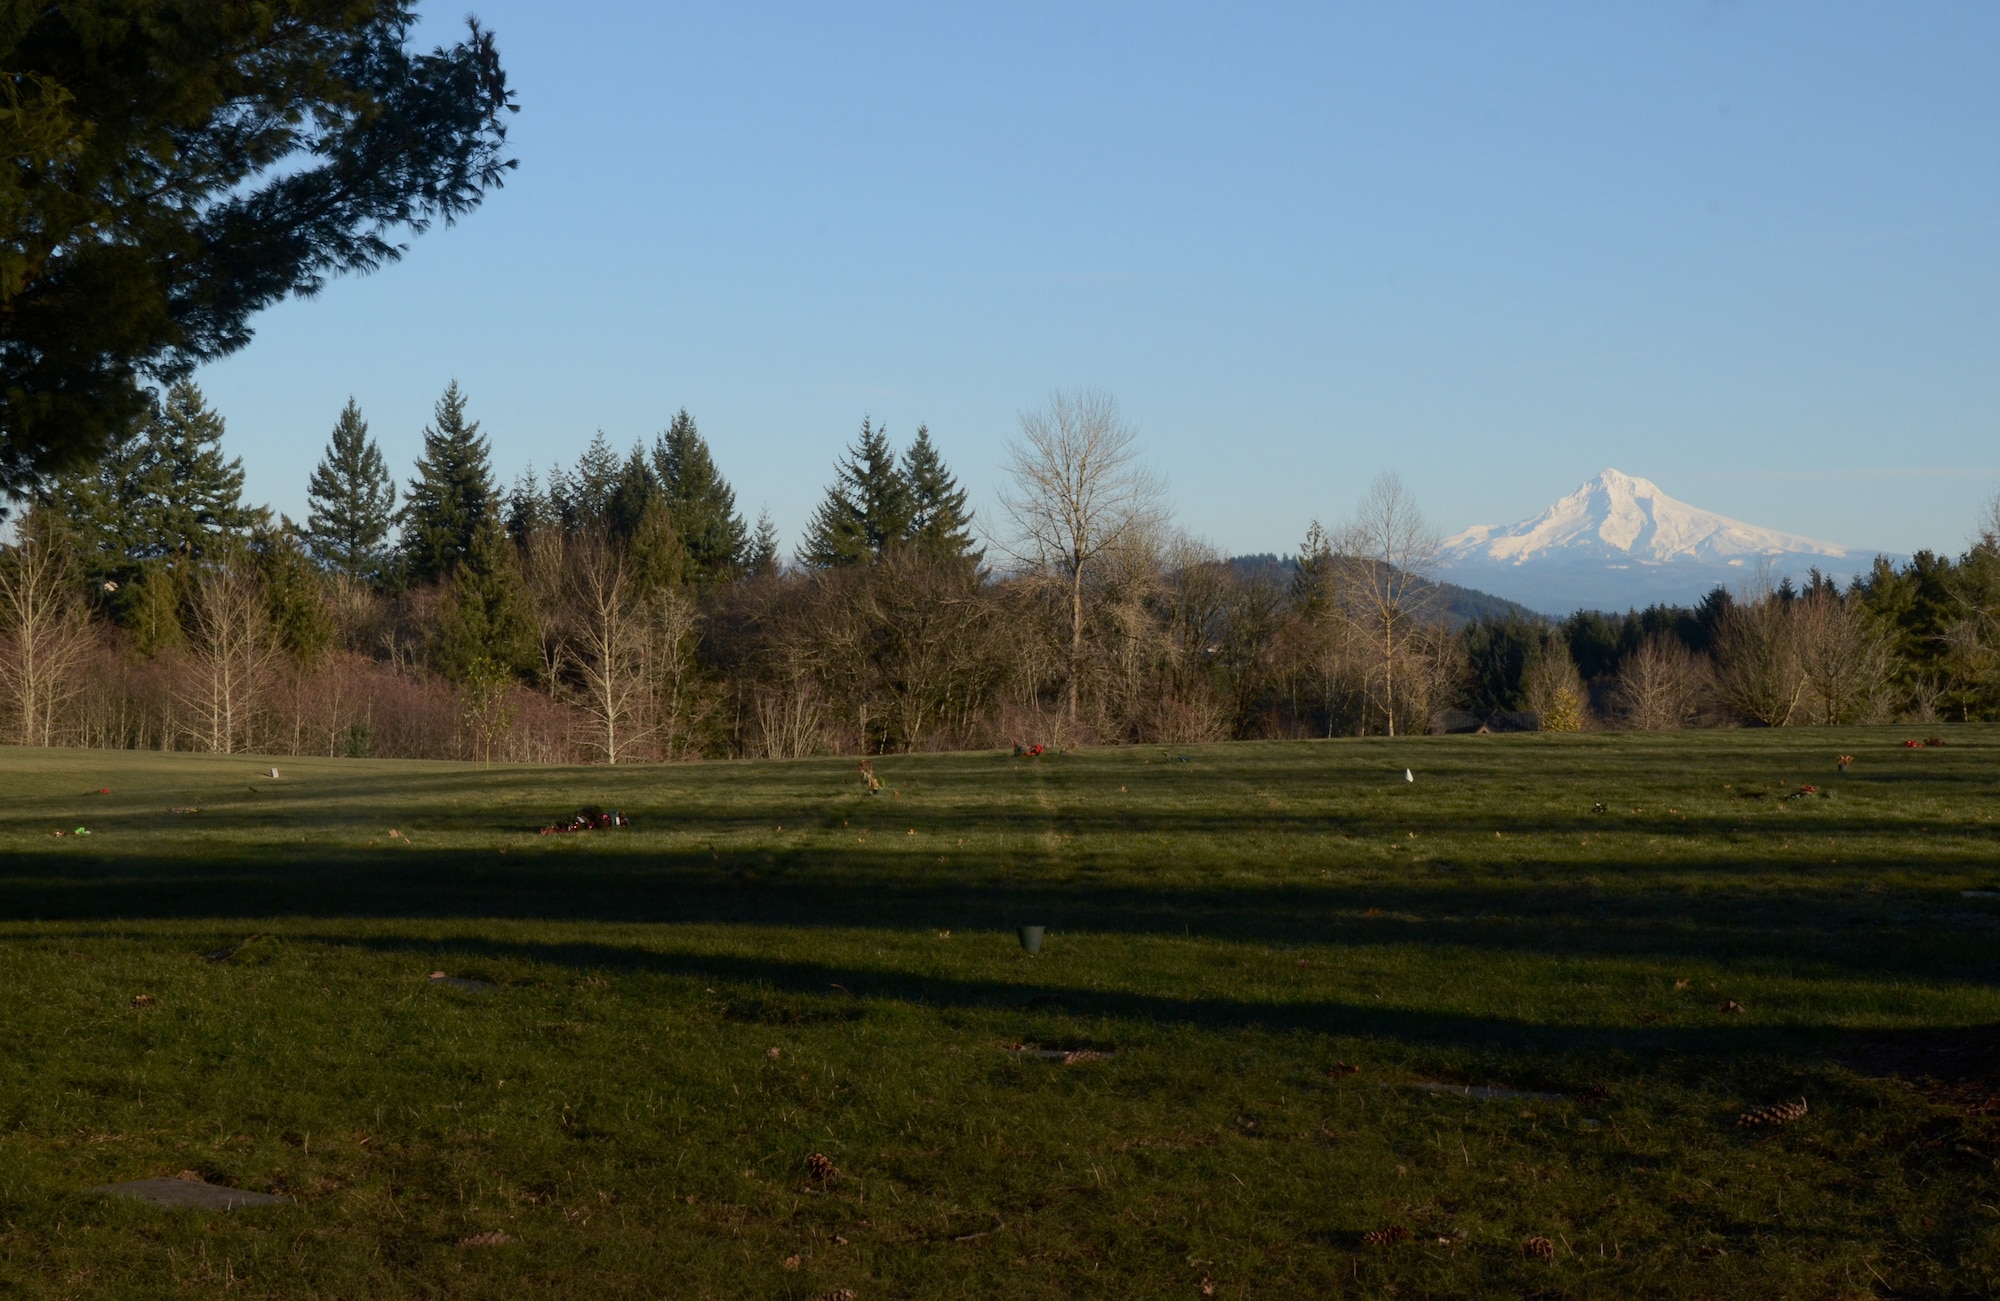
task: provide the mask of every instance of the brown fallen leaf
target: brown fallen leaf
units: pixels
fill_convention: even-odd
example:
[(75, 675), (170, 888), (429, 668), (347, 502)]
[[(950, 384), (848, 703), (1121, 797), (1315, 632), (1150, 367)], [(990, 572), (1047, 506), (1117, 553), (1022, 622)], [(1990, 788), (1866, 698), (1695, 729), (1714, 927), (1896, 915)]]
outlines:
[(1744, 1007), (1736, 1001), (1732, 999), (1726, 1001), (1721, 1005), (1719, 1010), (1725, 1013), (1732, 1014), (1739, 1014), (1745, 1011)]
[(155, 1006), (156, 1002), (155, 998), (148, 994), (141, 993), (134, 996), (131, 1001), (131, 1006), (135, 1008), (147, 1008)]
[(1328, 1075), (1335, 1076), (1357, 1074), (1361, 1072), (1361, 1066), (1341, 1061), (1337, 1061), (1328, 1068)]
[(787, 1257), (783, 1262), (783, 1267), (786, 1271), (795, 1272), (801, 1268), (802, 1260), (801, 1256), (796, 1254)]
[(774, 1046), (766, 1050), (766, 1057), (770, 1060), (775, 1061), (780, 1059), (781, 1055), (781, 1048)]

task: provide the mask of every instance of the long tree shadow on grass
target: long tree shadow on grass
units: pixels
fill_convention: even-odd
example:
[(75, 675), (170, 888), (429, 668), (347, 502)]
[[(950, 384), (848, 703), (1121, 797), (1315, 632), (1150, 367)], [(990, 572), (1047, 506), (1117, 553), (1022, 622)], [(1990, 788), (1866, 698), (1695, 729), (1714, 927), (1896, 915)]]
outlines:
[(1027, 979), (1016, 981), (928, 975), (872, 967), (594, 942), (540, 942), (468, 936), (433, 939), (386, 935), (361, 936), (308, 931), (291, 935), (293, 941), (420, 957), (422, 965), (471, 960), (558, 966), (582, 973), (644, 973), (692, 978), (714, 993), (725, 1020), (739, 1003), (750, 1007), (748, 1018), (770, 1024), (858, 1019), (873, 1002), (890, 1001), (929, 1009), (1017, 1013), (1025, 1024), (1059, 1014), (1075, 1023), (1102, 1019), (1134, 1025), (1184, 1026), (1213, 1031), (1305, 1032), (1386, 1040), (1417, 1048), (1503, 1050), (1505, 1056), (1622, 1052), (1654, 1059), (1666, 1054), (1713, 1060), (1829, 1051), (1852, 1037), (1811, 1024), (1721, 1024), (1705, 1026), (1620, 1026), (1537, 1023), (1513, 1018), (1395, 1009), (1324, 998), (1264, 1001), (1213, 996), (1178, 997), (1127, 990), (1064, 987)]
[(1704, 865), (1709, 881), (1701, 891), (1631, 885), (1613, 889), (1439, 878), (1407, 883), (1260, 884), (1191, 888), (1074, 877), (1056, 880), (969, 869), (960, 879), (851, 859), (789, 870), (757, 852), (668, 856), (611, 852), (515, 859), (410, 850), (394, 857), (354, 851), (277, 864), (80, 860), (59, 855), (17, 856), (0, 877), (0, 916), (20, 920), (144, 920), (262, 918), (489, 918), (843, 928), (1006, 930), (1028, 921), (1075, 931), (1208, 937), (1239, 942), (1351, 946), (1437, 946), (1508, 952), (1756, 962), (1875, 978), (1986, 983), (1997, 973), (1993, 941), (2000, 912), (1950, 897), (1889, 899), (1773, 883), (1768, 863)]

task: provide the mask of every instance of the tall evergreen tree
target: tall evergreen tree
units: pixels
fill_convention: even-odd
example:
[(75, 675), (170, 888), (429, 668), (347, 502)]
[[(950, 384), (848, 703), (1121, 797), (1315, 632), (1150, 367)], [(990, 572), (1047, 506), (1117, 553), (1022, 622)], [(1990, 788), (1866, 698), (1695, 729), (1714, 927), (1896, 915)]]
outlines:
[(239, 459), (224, 459), (220, 444), (225, 425), (191, 382), (176, 383), (147, 419), (129, 430), (93, 470), (58, 475), (41, 494), (76, 539), (79, 559), (93, 590), (121, 624), (136, 631), (143, 651), (173, 644), (178, 638), (177, 615), (187, 565), (203, 562), (240, 545), (246, 531), (261, 524), (266, 515), (242, 503), (243, 470)]
[(685, 548), (672, 519), (670, 510), (663, 495), (654, 492), (641, 509), (630, 530), (619, 537), (619, 545), (624, 546), (636, 593), (643, 598), (686, 582), (687, 560)]
[(489, 443), (478, 433), (479, 425), (465, 420), (465, 398), (454, 379), (436, 405), (433, 424), (424, 430), (424, 451), (417, 464), (417, 476), (409, 484), (404, 510), (402, 548), (405, 574), (410, 582), (423, 583), (449, 576), (473, 554), (477, 532), (488, 522), (497, 523), (497, 493), (491, 472)]
[(105, 583), (128, 585), (142, 560), (143, 534), (140, 504), (147, 493), (152, 466), (146, 424), (137, 421), (115, 441), (94, 468), (58, 474), (43, 487), (39, 498), (62, 523), (64, 532), (75, 541), (79, 563), (91, 588), (102, 590)]
[(517, 546), (525, 546), (536, 530), (556, 522), (556, 512), (548, 494), (542, 488), (530, 466), (518, 475), (507, 499), (506, 516), (506, 530)]
[(753, 577), (767, 577), (777, 574), (779, 566), (779, 546), (777, 529), (767, 509), (760, 512), (754, 536), (750, 542), (745, 567), (748, 574)]
[(671, 508), (666, 503), (662, 488), (642, 448), (635, 445), (620, 471), (606, 499), (603, 522), (610, 536), (622, 544), (634, 538), (655, 503), (668, 526), (673, 527)]
[(198, 387), (189, 380), (173, 384), (147, 426), (141, 483), (144, 489), (136, 504), (141, 556), (206, 558), (236, 545), (248, 529), (262, 521), (263, 513), (246, 507), (242, 501), (244, 474), (240, 458), (225, 459), (220, 445), (225, 429), (223, 418), (207, 405)]
[(806, 563), (821, 568), (874, 562), (907, 538), (912, 518), (911, 489), (882, 428), (875, 428), (865, 417), (859, 438), (836, 464), (836, 481), (826, 489), (826, 497), (809, 522), (800, 555)]
[(395, 487), (378, 446), (373, 442), (357, 405), (351, 396), (334, 426), (327, 450), (308, 481), (309, 510), (305, 534), (310, 553), (321, 566), (357, 582), (379, 581), (387, 561), (386, 541), (394, 518)]
[(530, 672), (535, 663), (537, 643), (516, 550), (493, 512), (480, 516), (464, 554), (450, 571), (438, 608), (438, 639), (433, 653), (439, 668), (455, 680), (464, 683), (488, 682)]
[(271, 630), (279, 648), (297, 664), (308, 664), (318, 659), (335, 637), (335, 627), (326, 601), (325, 580), (312, 551), (313, 542), (290, 518), (281, 516), (277, 528), (259, 528), (252, 537), (251, 549), (259, 575)]
[(611, 497), (619, 482), (623, 464), (600, 429), (595, 434), (571, 471), (554, 470), (551, 475), (549, 489), (550, 499), (565, 531), (575, 533), (601, 525), (604, 521)]
[(736, 509), (733, 490), (721, 474), (691, 415), (683, 407), (656, 441), (653, 453), (654, 467), (688, 557), (688, 580), (699, 583), (727, 581), (744, 565), (747, 548), (747, 529)]
[(911, 545), (924, 554), (942, 559), (978, 561), (984, 554), (977, 546), (971, 532), (972, 514), (968, 507), (968, 495), (949, 471), (930, 438), (926, 425), (920, 425), (912, 445), (903, 453), (902, 472), (909, 492), (910, 520), (906, 536)]

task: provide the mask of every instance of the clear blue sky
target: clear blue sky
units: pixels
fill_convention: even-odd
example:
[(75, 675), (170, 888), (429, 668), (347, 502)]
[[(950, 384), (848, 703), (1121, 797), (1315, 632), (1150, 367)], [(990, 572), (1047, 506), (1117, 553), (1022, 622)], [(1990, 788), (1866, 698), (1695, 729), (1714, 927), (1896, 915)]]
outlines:
[[(790, 544), (865, 413), (903, 440), (923, 420), (983, 506), (1017, 413), (1056, 385), (1095, 384), (1115, 392), (1169, 481), (1184, 525), (1233, 551), (1290, 550), (1312, 517), (1341, 517), (1378, 471), (1399, 470), (1444, 530), (1528, 515), (1606, 465), (1655, 479), (1671, 494), (1757, 523), (1860, 546), (1960, 548), (2000, 470), (2000, 5), (1974, 4), (683, 5), (505, 0), (481, 5), (519, 94), (513, 180), (465, 223), (418, 238), (404, 263), (265, 314), (249, 349), (201, 373), (260, 500), (300, 515), (306, 474), (350, 392), (404, 479), (433, 400), (456, 376), (492, 438), (501, 475), (574, 457), (598, 428), (624, 446), (692, 410), (750, 517), (767, 504)], [(446, 36), (464, 10), (430, 4), (428, 39)]]

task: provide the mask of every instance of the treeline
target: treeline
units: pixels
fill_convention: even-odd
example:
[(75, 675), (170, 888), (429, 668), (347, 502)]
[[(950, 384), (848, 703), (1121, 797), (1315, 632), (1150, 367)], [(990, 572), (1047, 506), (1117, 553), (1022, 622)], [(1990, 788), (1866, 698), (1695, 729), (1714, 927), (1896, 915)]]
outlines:
[(788, 562), (768, 515), (749, 525), (692, 417), (682, 410), (653, 441), (621, 452), (598, 436), (574, 464), (503, 487), (456, 384), (440, 398), (412, 475), (400, 489), (351, 401), (308, 483), (308, 518), (301, 524), (244, 503), (242, 468), (222, 451), (223, 423), (192, 384), (177, 384), (98, 466), (47, 479), (20, 508), (0, 564), (0, 737), (25, 744), (488, 760), (621, 762), (1049, 744), (1158, 742), (1410, 732), (1493, 723), (1561, 729), (1991, 718), (2000, 712), (1993, 618), (2000, 609), (2000, 539), (1992, 528), (1959, 559), (1923, 555), (1841, 590), (1823, 580), (1617, 616), (1483, 618), (1454, 627), (1430, 570), (1437, 543), (1399, 482), (1378, 481), (1347, 524), (1312, 527), (1286, 564), (1239, 564), (1179, 531), (1114, 402), (1101, 392), (1059, 393), (1023, 419), (995, 512), (981, 519), (923, 427), (902, 449), (865, 420)]
[(1972, 547), (1956, 558), (1922, 551), (1900, 569), (1879, 557), (1872, 572), (1843, 588), (1815, 570), (1803, 587), (1755, 580), (1740, 594), (1718, 586), (1693, 608), (1658, 606), (1621, 615), (1583, 611), (1553, 624), (1515, 619), (1484, 621), (1464, 629), (1468, 708), (1529, 710), (1560, 719), (1574, 712), (1577, 723), (1647, 729), (1735, 725), (1790, 726), (1906, 721), (1922, 723), (2000, 719), (2000, 508)]

